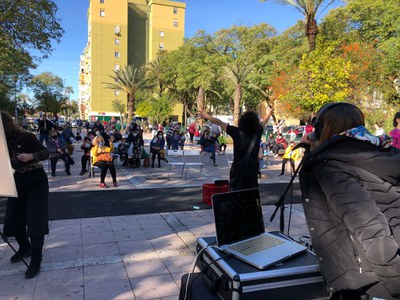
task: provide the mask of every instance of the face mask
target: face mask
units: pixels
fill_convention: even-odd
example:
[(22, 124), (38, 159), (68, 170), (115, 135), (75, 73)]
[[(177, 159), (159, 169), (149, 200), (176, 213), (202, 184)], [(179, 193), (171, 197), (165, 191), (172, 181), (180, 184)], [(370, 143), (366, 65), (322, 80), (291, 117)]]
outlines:
[(109, 132), (110, 135), (114, 133), (113, 132), (111, 129)]
[(64, 132), (62, 131), (58, 131), (59, 134), (62, 134)]
[(133, 137), (134, 135), (136, 138), (137, 134), (138, 133), (133, 133)]
[(162, 136), (163, 135), (158, 135), (158, 139), (159, 137), (161, 140)]
[(98, 145), (99, 147), (103, 147), (104, 146), (104, 142), (99, 142)]
[(96, 131), (96, 135), (99, 136), (100, 134), (100, 132), (98, 131)]
[(87, 142), (85, 145), (86, 148), (89, 148), (90, 146), (89, 142), (88, 144)]

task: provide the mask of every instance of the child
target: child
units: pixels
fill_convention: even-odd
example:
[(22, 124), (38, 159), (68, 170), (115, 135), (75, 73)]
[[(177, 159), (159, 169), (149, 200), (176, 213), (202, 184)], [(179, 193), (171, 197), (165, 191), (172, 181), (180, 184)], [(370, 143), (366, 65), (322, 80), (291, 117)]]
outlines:
[(288, 161), (289, 161), (293, 172), (295, 168), (295, 162), (300, 156), (299, 149), (292, 151), (296, 144), (294, 141), (290, 141), (290, 142), (284, 153), (282, 163), (282, 169), (280, 174), (278, 175), (280, 176), (284, 175), (285, 166)]

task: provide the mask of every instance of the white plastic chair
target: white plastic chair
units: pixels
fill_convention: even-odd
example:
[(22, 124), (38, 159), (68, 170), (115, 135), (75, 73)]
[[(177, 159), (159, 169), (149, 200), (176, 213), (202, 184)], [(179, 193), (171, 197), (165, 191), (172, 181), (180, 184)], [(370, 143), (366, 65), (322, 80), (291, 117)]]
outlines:
[(169, 150), (167, 151), (168, 159), (168, 180), (170, 177), (171, 168), (174, 167), (178, 168), (179, 167), (181, 168), (181, 172), (180, 177), (184, 176), (183, 175), (184, 169), (185, 168), (184, 157), (183, 159), (184, 154), (183, 150)]
[[(201, 178), (203, 178), (203, 176), (202, 172), (204, 164), (200, 159), (201, 153), (200, 155), (200, 150), (184, 150), (184, 164), (185, 174), (185, 178), (187, 178), (188, 171), (191, 167), (191, 169), (200, 168), (199, 173), (200, 171)], [(196, 161), (187, 161), (191, 158), (195, 158)]]

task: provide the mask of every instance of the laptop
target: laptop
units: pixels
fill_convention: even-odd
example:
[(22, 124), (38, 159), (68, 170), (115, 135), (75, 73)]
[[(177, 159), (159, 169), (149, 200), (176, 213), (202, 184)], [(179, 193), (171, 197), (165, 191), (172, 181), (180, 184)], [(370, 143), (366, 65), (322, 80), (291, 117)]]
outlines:
[(306, 251), (306, 247), (293, 241), (270, 233), (266, 233), (262, 213), (262, 207), (259, 194), (259, 190), (256, 188), (212, 195), (213, 212), (215, 220), (217, 243), (218, 248), (233, 255), (239, 259), (259, 269), (265, 269), (293, 256)]

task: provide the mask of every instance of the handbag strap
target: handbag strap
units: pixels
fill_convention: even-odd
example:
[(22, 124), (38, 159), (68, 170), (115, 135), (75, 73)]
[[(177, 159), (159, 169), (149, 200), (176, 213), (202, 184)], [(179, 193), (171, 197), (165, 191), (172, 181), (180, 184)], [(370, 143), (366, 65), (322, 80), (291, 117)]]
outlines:
[(255, 145), (256, 140), (257, 136), (258, 135), (254, 135), (254, 136), (249, 146), (245, 155), (244, 159), (247, 159), (250, 155), (250, 154), (252, 151)]

